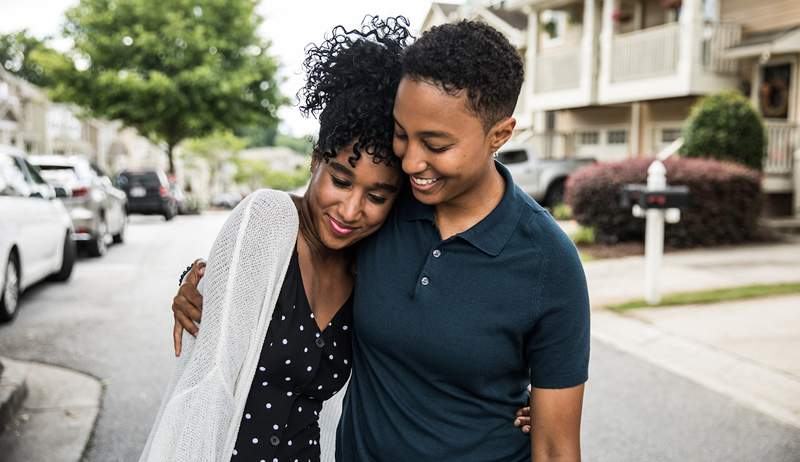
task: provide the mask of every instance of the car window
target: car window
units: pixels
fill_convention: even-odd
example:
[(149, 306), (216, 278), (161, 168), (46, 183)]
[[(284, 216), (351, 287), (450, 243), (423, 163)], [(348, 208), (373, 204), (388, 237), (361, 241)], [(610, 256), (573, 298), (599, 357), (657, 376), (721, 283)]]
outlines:
[(22, 196), (26, 197), (30, 195), (31, 189), (29, 184), (27, 183), (25, 174), (20, 167), (11, 156), (0, 154), (0, 195), (5, 196)]
[(161, 180), (156, 172), (122, 172), (119, 176), (120, 184), (137, 184), (145, 186), (154, 187), (162, 186)]
[(17, 158), (17, 162), (20, 168), (24, 173), (29, 183), (37, 185), (47, 185), (46, 181), (39, 175), (37, 168), (22, 158)]
[(527, 152), (524, 150), (511, 150), (499, 152), (497, 157), (500, 162), (507, 165), (509, 164), (522, 163), (528, 160)]
[(72, 185), (78, 182), (78, 175), (74, 168), (70, 166), (58, 165), (39, 165), (40, 175), (47, 181), (53, 184), (62, 185)]

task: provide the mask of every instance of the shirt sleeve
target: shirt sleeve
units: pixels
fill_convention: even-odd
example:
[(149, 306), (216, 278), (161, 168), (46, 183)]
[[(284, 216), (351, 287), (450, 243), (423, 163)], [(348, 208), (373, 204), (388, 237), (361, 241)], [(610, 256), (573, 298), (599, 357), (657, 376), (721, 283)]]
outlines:
[(571, 240), (557, 227), (549, 233), (549, 242), (543, 244), (544, 253), (539, 284), (534, 291), (534, 323), (526, 342), (526, 352), (529, 363), (532, 385), (537, 388), (559, 389), (580, 385), (588, 380), (588, 371), (590, 344), (590, 306), (585, 275), (577, 250)]

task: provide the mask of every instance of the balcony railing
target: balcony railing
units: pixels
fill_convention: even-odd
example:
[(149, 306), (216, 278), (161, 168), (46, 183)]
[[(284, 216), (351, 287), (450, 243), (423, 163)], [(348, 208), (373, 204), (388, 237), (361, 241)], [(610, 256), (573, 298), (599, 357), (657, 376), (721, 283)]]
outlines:
[(734, 59), (727, 59), (723, 58), (722, 54), (725, 49), (739, 43), (741, 39), (742, 29), (739, 24), (717, 23), (708, 25), (704, 30), (704, 36), (702, 52), (704, 68), (709, 71), (725, 74), (735, 74), (738, 70), (738, 61)]
[(581, 48), (577, 46), (565, 46), (558, 49), (550, 50), (536, 57), (535, 88), (535, 93), (541, 93), (553, 91), (578, 88), (580, 84), (581, 66), (580, 67), (581, 53)]
[(792, 173), (794, 151), (800, 147), (800, 128), (797, 124), (774, 122), (767, 122), (766, 127), (768, 140), (766, 156), (764, 160), (764, 172), (768, 174), (784, 175)]
[(679, 54), (679, 37), (680, 27), (679, 23), (670, 23), (641, 30), (618, 35), (613, 38), (612, 47), (611, 80), (615, 82), (634, 79), (640, 79), (672, 74), (677, 71)]

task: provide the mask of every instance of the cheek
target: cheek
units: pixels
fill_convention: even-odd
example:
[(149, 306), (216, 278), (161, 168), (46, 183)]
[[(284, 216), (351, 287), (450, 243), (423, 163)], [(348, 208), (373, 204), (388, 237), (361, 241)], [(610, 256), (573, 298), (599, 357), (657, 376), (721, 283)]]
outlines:
[(403, 157), (406, 147), (406, 141), (394, 136), (392, 145), (394, 153), (398, 157)]

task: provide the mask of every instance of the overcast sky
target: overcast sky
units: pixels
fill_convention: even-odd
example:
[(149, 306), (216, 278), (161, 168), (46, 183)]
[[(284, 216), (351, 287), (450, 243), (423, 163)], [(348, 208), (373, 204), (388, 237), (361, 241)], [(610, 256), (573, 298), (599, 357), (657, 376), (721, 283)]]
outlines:
[[(282, 85), (283, 92), (293, 97), (301, 85), (303, 78), (301, 65), (305, 46), (311, 42), (318, 42), (337, 24), (356, 26), (367, 13), (385, 16), (402, 14), (408, 18), (416, 32), (429, 8), (430, 0), (349, 0), (341, 1), (319, 0), (290, 0), (276, 1), (261, 1), (257, 11), (266, 19), (260, 33), (273, 42), (272, 52), (282, 63), (282, 76), (287, 79)], [(6, 33), (26, 28), (36, 36), (54, 36), (59, 33), (64, 12), (78, 0), (0, 0), (0, 33)], [(280, 114), (284, 123), (281, 129), (295, 135), (315, 134), (316, 130), (315, 120), (308, 120), (299, 115), (296, 107), (285, 107)], [(458, 4), (460, 0), (446, 0)]]

